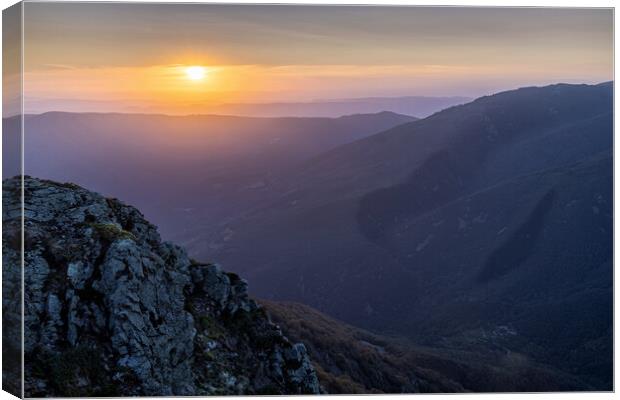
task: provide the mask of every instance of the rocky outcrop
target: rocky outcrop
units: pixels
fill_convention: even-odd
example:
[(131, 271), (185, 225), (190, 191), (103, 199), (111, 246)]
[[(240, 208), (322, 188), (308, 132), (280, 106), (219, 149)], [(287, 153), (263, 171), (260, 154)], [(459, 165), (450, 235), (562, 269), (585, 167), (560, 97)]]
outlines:
[[(146, 221), (139, 211), (114, 199), (109, 199), (72, 184), (62, 184), (26, 177), (24, 186), (25, 304), (25, 395), (30, 397), (53, 396), (265, 394), (319, 393), (319, 385), (303, 344), (292, 344), (268, 318), (262, 308), (248, 296), (246, 282), (234, 274), (224, 272), (216, 265), (191, 261), (181, 247), (161, 241), (155, 226)], [(3, 274), (19, 276), (20, 234), (20, 179), (3, 181)], [(15, 297), (20, 291), (5, 279), (4, 295)], [(6, 298), (2, 307), (17, 307), (18, 299)]]

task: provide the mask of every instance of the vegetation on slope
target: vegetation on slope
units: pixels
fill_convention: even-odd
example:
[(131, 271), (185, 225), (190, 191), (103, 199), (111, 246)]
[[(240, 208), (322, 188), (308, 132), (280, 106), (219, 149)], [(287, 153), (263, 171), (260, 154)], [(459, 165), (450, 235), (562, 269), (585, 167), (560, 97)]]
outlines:
[(302, 341), (306, 346), (322, 386), (330, 393), (339, 394), (366, 393), (445, 392), (538, 391), (559, 391), (574, 390), (585, 385), (574, 377), (534, 362), (527, 356), (502, 349), (496, 351), (474, 352), (464, 352), (446, 348), (429, 348), (415, 345), (404, 339), (379, 335), (357, 328), (329, 317), (307, 306), (297, 303), (260, 300), (261, 304), (266, 308), (271, 319), (280, 326), (285, 334), (294, 341)]

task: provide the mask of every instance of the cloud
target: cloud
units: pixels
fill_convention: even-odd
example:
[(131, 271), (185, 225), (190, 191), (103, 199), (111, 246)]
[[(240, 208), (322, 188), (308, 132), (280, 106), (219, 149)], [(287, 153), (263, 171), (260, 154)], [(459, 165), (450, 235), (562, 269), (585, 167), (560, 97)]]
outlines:
[(78, 68), (78, 67), (72, 65), (54, 64), (43, 64), (43, 67), (47, 69), (52, 69), (70, 70), (74, 70)]

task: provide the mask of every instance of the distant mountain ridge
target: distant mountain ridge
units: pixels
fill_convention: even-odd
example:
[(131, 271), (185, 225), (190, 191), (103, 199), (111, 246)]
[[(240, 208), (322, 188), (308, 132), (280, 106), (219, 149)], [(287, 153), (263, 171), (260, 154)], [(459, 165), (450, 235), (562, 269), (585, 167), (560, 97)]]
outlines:
[[(166, 238), (171, 239), (199, 221), (209, 225), (239, 209), (243, 210), (278, 188), (279, 182), (273, 175), (334, 147), (416, 119), (411, 117), (388, 112), (352, 115), (335, 118), (261, 118), (212, 115), (174, 116), (153, 114), (85, 113), (51, 112), (39, 115), (27, 115), (24, 120), (25, 162), (26, 174), (82, 184), (107, 195), (121, 197), (136, 205), (159, 226)], [(7, 152), (3, 164), (4, 175), (10, 177), (17, 174), (19, 152)], [(19, 117), (3, 119), (4, 132), (19, 132)], [(3, 143), (7, 148), (17, 148), (20, 138), (3, 135)]]
[(375, 97), (319, 100), (306, 102), (256, 103), (245, 104), (241, 103), (235, 104), (227, 104), (211, 107), (209, 111), (217, 113), (236, 115), (278, 117), (289, 116), (318, 117), (335, 117), (343, 115), (369, 113), (376, 113), (382, 111), (386, 111), (423, 118), (448, 107), (469, 102), (471, 98), (459, 96), (442, 97), (420, 96), (403, 96), (401, 97)]
[[(425, 117), (450, 106), (470, 102), (471, 98), (460, 96), (402, 96), (398, 97), (380, 97), (329, 99), (320, 99), (312, 101), (291, 101), (260, 103), (195, 104), (187, 104), (185, 114), (204, 115), (222, 115), (257, 117), (335, 117), (354, 114), (371, 114), (386, 111), (417, 117)], [(128, 105), (122, 105), (116, 102), (84, 100), (56, 99), (54, 103), (58, 110), (77, 113), (103, 112), (107, 113), (162, 114), (162, 109), (146, 109)], [(30, 115), (48, 112), (49, 100), (39, 101), (30, 98), (27, 104)]]

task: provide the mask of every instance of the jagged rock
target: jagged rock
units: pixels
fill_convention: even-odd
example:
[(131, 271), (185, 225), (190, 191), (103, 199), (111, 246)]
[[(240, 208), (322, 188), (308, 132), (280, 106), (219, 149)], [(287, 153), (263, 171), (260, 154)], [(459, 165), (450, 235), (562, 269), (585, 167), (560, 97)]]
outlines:
[[(290, 343), (247, 292), (247, 282), (215, 265), (192, 262), (182, 248), (161, 240), (155, 226), (146, 221), (139, 211), (114, 199), (108, 199), (72, 184), (62, 184), (26, 177), (24, 190), (25, 218), (25, 396), (183, 395), (319, 393), (319, 384), (303, 345)], [(20, 247), (19, 178), (3, 181), (3, 227), (4, 275), (16, 279), (3, 281), (5, 322), (19, 309), (19, 263)], [(9, 340), (4, 343), (14, 350), (18, 349), (19, 342)]]
[(227, 305), (231, 289), (230, 280), (227, 275), (223, 273), (218, 265), (211, 264), (209, 265), (197, 265), (192, 269), (191, 274), (194, 284), (198, 290), (201, 290), (205, 295), (209, 296), (218, 304), (220, 308), (224, 309)]

